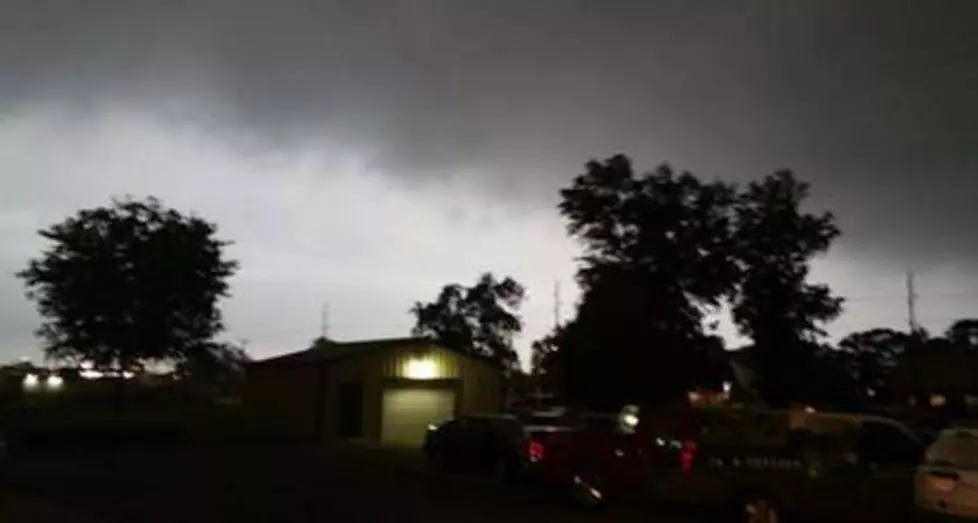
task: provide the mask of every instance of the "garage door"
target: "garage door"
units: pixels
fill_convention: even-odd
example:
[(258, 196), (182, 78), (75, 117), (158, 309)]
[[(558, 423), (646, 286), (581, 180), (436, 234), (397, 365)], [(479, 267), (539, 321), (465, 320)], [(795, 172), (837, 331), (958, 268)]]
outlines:
[(384, 444), (420, 447), (429, 424), (441, 422), (453, 417), (455, 401), (454, 391), (449, 389), (409, 388), (394, 388), (385, 390), (383, 400), (381, 440)]

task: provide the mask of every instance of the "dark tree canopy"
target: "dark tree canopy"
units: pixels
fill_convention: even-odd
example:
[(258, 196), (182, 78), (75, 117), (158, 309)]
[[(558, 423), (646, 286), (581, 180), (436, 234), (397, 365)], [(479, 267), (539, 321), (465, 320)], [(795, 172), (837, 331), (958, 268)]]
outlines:
[(955, 349), (962, 350), (973, 350), (978, 349), (978, 319), (969, 319), (960, 319), (953, 322), (946, 332), (945, 337)]
[(568, 220), (568, 232), (584, 245), (578, 276), (584, 294), (575, 319), (568, 325), (560, 340), (565, 393), (571, 401), (597, 403), (604, 408), (627, 402), (656, 402), (680, 396), (700, 378), (702, 355), (716, 340), (706, 335), (703, 325), (706, 314), (720, 305), (722, 298), (731, 292), (738, 278), (738, 266), (730, 254), (735, 244), (730, 210), (736, 199), (734, 187), (720, 182), (704, 182), (689, 173), (678, 174), (665, 165), (652, 172), (636, 176), (628, 157), (617, 155), (602, 162), (590, 161), (584, 173), (576, 177), (571, 186), (561, 191), (560, 213)]
[(777, 402), (788, 401), (801, 392), (797, 389), (807, 381), (803, 379), (815, 356), (818, 337), (823, 334), (822, 325), (836, 317), (841, 311), (842, 300), (834, 296), (827, 286), (808, 282), (811, 259), (827, 251), (831, 243), (840, 233), (831, 213), (815, 214), (804, 212), (801, 207), (809, 192), (809, 185), (798, 180), (788, 171), (781, 171), (760, 181), (749, 183), (736, 204), (736, 249), (731, 252), (738, 260), (743, 276), (733, 298), (732, 317), (742, 334), (751, 338), (754, 343), (755, 366), (762, 395), (768, 400)]
[(508, 369), (519, 369), (519, 360), (513, 345), (513, 338), (522, 331), (522, 321), (518, 313), (525, 296), (525, 290), (518, 282), (508, 277), (499, 280), (490, 273), (484, 273), (472, 287), (466, 287), (459, 284), (450, 284), (444, 286), (435, 301), (427, 303), (417, 302), (410, 311), (415, 318), (415, 325), (412, 331), (413, 335), (430, 338), (445, 346), (492, 358)]
[(51, 244), (18, 275), (26, 284), (28, 297), (35, 301), (43, 323), (37, 334), (44, 339), (46, 356), (54, 359), (89, 360), (98, 368), (135, 369), (149, 362), (181, 363), (199, 357), (210, 357), (212, 338), (223, 329), (221, 314), (217, 306), (219, 299), (228, 295), (228, 280), (238, 265), (224, 257), (224, 248), (228, 243), (215, 238), (216, 226), (196, 216), (188, 216), (164, 207), (157, 199), (138, 200), (127, 198), (113, 201), (110, 206), (82, 210), (72, 217), (39, 232)]
[(556, 329), (542, 338), (531, 343), (531, 375), (540, 376), (547, 374), (554, 374), (559, 371), (556, 367), (556, 357), (557, 357), (562, 329)]
[(874, 395), (880, 395), (884, 393), (891, 377), (910, 344), (910, 336), (906, 333), (887, 328), (875, 328), (867, 330), (851, 333), (839, 342), (839, 353), (848, 372), (856, 381), (863, 392), (872, 390)]
[(208, 383), (217, 384), (232, 382), (242, 377), (247, 363), (251, 361), (243, 346), (222, 342), (206, 344), (202, 350), (196, 351), (193, 357), (179, 362), (176, 369), (178, 375), (189, 377)]

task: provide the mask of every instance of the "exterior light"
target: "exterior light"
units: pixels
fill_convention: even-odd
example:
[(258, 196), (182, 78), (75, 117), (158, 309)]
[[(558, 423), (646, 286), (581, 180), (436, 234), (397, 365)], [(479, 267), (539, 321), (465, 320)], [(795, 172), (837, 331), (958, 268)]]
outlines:
[(945, 396), (940, 394), (935, 394), (930, 397), (929, 403), (933, 407), (941, 407), (945, 406), (947, 401)]
[(724, 394), (728, 394), (729, 395), (732, 389), (732, 382), (730, 381), (724, 381), (722, 384), (722, 389)]
[(814, 407), (810, 406), (806, 406), (804, 409), (805, 412), (809, 414), (813, 414), (817, 411), (816, 410)]
[(40, 381), (38, 375), (33, 373), (29, 373), (24, 376), (22, 383), (24, 389), (29, 391), (35, 390), (39, 387)]
[(634, 405), (625, 405), (621, 411), (618, 418), (621, 431), (628, 434), (633, 433), (638, 425), (640, 420), (639, 415), (639, 408)]
[(103, 373), (99, 371), (91, 369), (87, 369), (79, 372), (79, 376), (84, 379), (90, 380), (97, 379), (103, 377)]
[(63, 388), (64, 382), (63, 378), (61, 376), (54, 374), (48, 376), (45, 383), (47, 388), (51, 390), (59, 390)]
[(436, 362), (429, 358), (418, 358), (407, 361), (403, 370), (403, 374), (405, 378), (415, 380), (428, 380), (436, 378), (438, 374), (438, 368)]

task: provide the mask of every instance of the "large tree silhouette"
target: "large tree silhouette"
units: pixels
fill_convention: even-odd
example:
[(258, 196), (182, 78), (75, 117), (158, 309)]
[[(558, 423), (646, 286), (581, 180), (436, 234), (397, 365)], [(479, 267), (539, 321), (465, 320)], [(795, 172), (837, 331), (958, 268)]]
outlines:
[(415, 318), (414, 335), (433, 339), (445, 346), (489, 357), (495, 360), (508, 369), (517, 369), (520, 364), (513, 345), (513, 337), (522, 331), (522, 322), (518, 312), (525, 296), (525, 289), (512, 278), (507, 277), (499, 280), (490, 273), (484, 273), (471, 288), (456, 284), (445, 285), (434, 301), (426, 303), (417, 302), (410, 311)]
[(730, 255), (734, 243), (730, 209), (735, 201), (734, 187), (720, 182), (704, 182), (689, 173), (677, 173), (665, 164), (653, 172), (636, 175), (628, 158), (620, 154), (603, 161), (591, 161), (570, 186), (561, 191), (560, 213), (568, 220), (568, 232), (585, 247), (577, 275), (583, 294), (575, 319), (568, 324), (559, 341), (565, 393), (569, 401), (611, 408), (626, 402), (661, 402), (684, 393), (697, 378), (701, 353), (712, 342), (703, 331), (703, 318), (731, 290), (738, 277), (738, 267)]
[(753, 363), (762, 397), (773, 404), (802, 399), (811, 380), (805, 378), (816, 357), (818, 337), (823, 334), (822, 325), (836, 317), (841, 311), (842, 300), (832, 294), (827, 286), (808, 282), (810, 263), (814, 257), (825, 252), (840, 232), (831, 213), (815, 214), (805, 212), (800, 208), (810, 192), (808, 184), (797, 180), (790, 171), (781, 171), (760, 181), (750, 183), (739, 197), (736, 207), (737, 246), (732, 252), (740, 264), (743, 276), (733, 296), (733, 318), (741, 333), (754, 340)]
[(851, 333), (839, 342), (838, 354), (849, 374), (863, 391), (872, 391), (871, 394), (878, 396), (886, 393), (889, 385), (890, 379), (911, 342), (910, 336), (906, 333), (887, 328), (875, 328), (867, 330)]
[(224, 248), (228, 243), (215, 238), (216, 226), (196, 216), (189, 216), (165, 207), (156, 199), (137, 200), (128, 198), (113, 201), (110, 206), (83, 210), (71, 217), (40, 232), (50, 245), (19, 274), (28, 288), (27, 296), (35, 301), (43, 322), (38, 334), (44, 339), (46, 356), (60, 360), (88, 360), (101, 369), (137, 369), (150, 362), (185, 364), (196, 359), (209, 360), (217, 345), (210, 341), (223, 327), (217, 300), (228, 295), (228, 280), (238, 265), (224, 257)]
[(974, 350), (978, 349), (978, 319), (967, 318), (965, 319), (958, 319), (951, 324), (945, 333), (945, 337), (954, 349), (961, 350)]

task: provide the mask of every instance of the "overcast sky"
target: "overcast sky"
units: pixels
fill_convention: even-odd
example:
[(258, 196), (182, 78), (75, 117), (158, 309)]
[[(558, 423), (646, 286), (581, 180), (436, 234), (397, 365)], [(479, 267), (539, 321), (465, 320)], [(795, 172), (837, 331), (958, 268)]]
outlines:
[(920, 321), (938, 331), (955, 317), (978, 316), (978, 204), (978, 5), (969, 0), (790, 1), (356, 0), (97, 1), (1, 0), (0, 25), (0, 359), (39, 355), (32, 331), (39, 321), (13, 275), (42, 247), (35, 231), (85, 206), (105, 204), (113, 194), (156, 195), (170, 205), (216, 220), (242, 267), (225, 308), (231, 340), (247, 339), (254, 356), (300, 349), (319, 332), (322, 303), (330, 303), (329, 336), (340, 339), (404, 335), (411, 326), (407, 310), (415, 300), (432, 298), (445, 282), (470, 282), (485, 269), (512, 276), (529, 286), (521, 351), (553, 324), (553, 281), (563, 281), (564, 316), (572, 313), (575, 245), (567, 240), (555, 208), (557, 193), (589, 159), (625, 152), (644, 170), (664, 161), (706, 177), (747, 180), (788, 166), (813, 184), (812, 207), (836, 212), (845, 234), (815, 273), (849, 299), (845, 315), (830, 328), (833, 335), (877, 325), (906, 326), (905, 270), (917, 271)]

